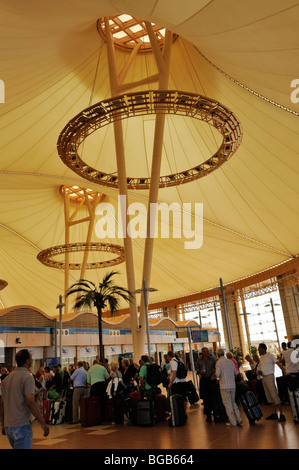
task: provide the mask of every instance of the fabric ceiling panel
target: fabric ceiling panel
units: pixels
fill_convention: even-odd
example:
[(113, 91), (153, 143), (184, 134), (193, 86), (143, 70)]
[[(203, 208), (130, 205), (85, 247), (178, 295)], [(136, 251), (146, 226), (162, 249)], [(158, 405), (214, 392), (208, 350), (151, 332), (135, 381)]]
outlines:
[[(70, 119), (92, 104), (111, 97), (106, 44), (96, 30), (96, 22), (101, 16), (126, 13), (166, 26), (181, 36), (173, 44), (171, 55), (169, 89), (199, 93), (219, 101), (236, 115), (242, 125), (243, 139), (236, 153), (224, 164), (208, 176), (176, 187), (160, 189), (158, 197), (160, 203), (169, 204), (191, 204), (193, 229), (196, 220), (195, 203), (203, 203), (203, 245), (198, 249), (189, 250), (184, 247), (185, 239), (159, 238), (155, 240), (150, 284), (160, 290), (150, 295), (153, 302), (184, 296), (218, 286), (220, 277), (229, 282), (248, 276), (283, 262), (299, 253), (299, 186), (298, 182), (299, 162), (299, 104), (290, 102), (291, 80), (297, 78), (299, 9), (296, 1), (238, 2), (234, 0), (171, 2), (160, 0), (122, 0), (104, 1), (54, 0), (48, 3), (0, 0), (2, 43), (0, 79), (5, 82), (5, 103), (0, 103), (0, 233), (1, 249), (0, 276), (9, 284), (0, 294), (1, 306), (34, 305), (50, 315), (55, 315), (58, 296), (63, 294), (64, 275), (62, 271), (42, 265), (36, 258), (39, 251), (64, 242), (64, 204), (58, 188), (65, 183), (105, 192), (107, 201), (117, 208), (119, 191), (84, 180), (63, 164), (57, 153), (57, 138)], [(221, 136), (215, 129), (190, 117), (168, 115), (166, 119), (161, 174), (190, 169), (212, 155), (220, 144)], [(150, 175), (155, 115), (123, 120), (127, 175), (141, 177)], [(80, 148), (83, 160), (108, 173), (116, 173), (114, 132), (112, 123), (87, 138)], [(153, 53), (138, 54), (123, 83), (138, 81), (157, 72)], [(141, 288), (145, 239), (135, 238), (133, 242), (136, 288)], [(147, 210), (148, 191), (130, 191), (128, 203), (142, 203)], [(70, 241), (85, 241), (87, 224), (73, 227)], [(127, 52), (115, 50), (117, 69), (121, 70), (129, 56)], [(88, 278), (98, 282), (106, 271), (101, 269), (87, 271)], [(120, 274), (117, 282), (126, 286), (125, 263), (114, 267)], [(105, 259), (106, 254), (94, 252), (89, 257), (94, 262)], [(157, 89), (157, 83), (137, 87), (134, 91)], [(106, 242), (123, 245), (123, 240), (116, 235)], [(70, 283), (77, 279), (79, 272), (71, 271)], [(94, 230), (91, 241), (100, 241)], [(256, 94), (261, 94), (276, 103), (271, 103)], [(275, 104), (289, 108), (293, 113)]]

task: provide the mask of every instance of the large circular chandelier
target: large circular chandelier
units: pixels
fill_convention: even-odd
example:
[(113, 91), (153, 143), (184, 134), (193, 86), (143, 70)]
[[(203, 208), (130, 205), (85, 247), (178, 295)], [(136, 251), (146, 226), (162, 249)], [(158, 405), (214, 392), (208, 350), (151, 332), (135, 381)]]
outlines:
[[(59, 135), (57, 146), (59, 156), (68, 167), (84, 178), (95, 183), (115, 188), (119, 186), (117, 173), (110, 174), (91, 167), (81, 159), (78, 152), (80, 146), (88, 136), (97, 130), (118, 120), (122, 120), (137, 116), (156, 114), (169, 114), (187, 117), (205, 122), (218, 130), (222, 137), (221, 145), (215, 153), (207, 160), (192, 168), (176, 173), (160, 176), (159, 188), (181, 185), (196, 180), (209, 174), (226, 162), (234, 153), (240, 145), (242, 138), (242, 131), (240, 123), (232, 111), (217, 101), (198, 94), (174, 90), (170, 91), (153, 90), (142, 92), (130, 93), (107, 99), (97, 103), (85, 109), (72, 119), (68, 123)], [(132, 189), (149, 189), (151, 184), (151, 177), (127, 177), (127, 188)]]

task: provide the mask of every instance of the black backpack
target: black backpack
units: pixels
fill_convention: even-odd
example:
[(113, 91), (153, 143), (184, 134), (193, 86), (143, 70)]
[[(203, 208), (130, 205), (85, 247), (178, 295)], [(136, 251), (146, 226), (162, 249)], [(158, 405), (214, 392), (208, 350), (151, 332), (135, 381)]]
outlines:
[(176, 377), (180, 379), (183, 379), (187, 377), (187, 370), (182, 360), (180, 359), (176, 359), (174, 360), (178, 363)]
[(163, 382), (164, 378), (161, 368), (158, 364), (154, 363), (147, 365), (147, 371), (146, 382), (152, 387), (158, 386), (159, 385)]

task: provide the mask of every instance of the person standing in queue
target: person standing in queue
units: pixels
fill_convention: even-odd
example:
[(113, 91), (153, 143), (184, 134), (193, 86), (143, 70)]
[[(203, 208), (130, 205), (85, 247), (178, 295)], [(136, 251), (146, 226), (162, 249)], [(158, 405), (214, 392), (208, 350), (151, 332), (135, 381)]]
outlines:
[(171, 389), (171, 393), (175, 395), (175, 394), (179, 394), (183, 396), (184, 404), (186, 418), (187, 420), (187, 387), (186, 378), (177, 378), (178, 363), (181, 359), (175, 357), (174, 351), (169, 350), (167, 356), (170, 362), (170, 366), (169, 383), (168, 388)]
[(215, 394), (215, 384), (216, 386), (215, 376), (216, 360), (210, 353), (208, 348), (204, 347), (202, 349), (202, 356), (197, 359), (196, 366), (197, 372), (200, 378), (200, 391), (201, 397), (203, 401), (204, 407), (204, 413), (206, 416), (206, 421), (211, 422), (212, 420), (213, 402)]
[(45, 422), (42, 415), (39, 410), (35, 400), (35, 382), (30, 370), (32, 363), (32, 355), (28, 349), (19, 350), (16, 356), (17, 368), (5, 380), (2, 385), (2, 399), (0, 412), (2, 425), (9, 440), (10, 444), (13, 449), (31, 449), (33, 434), (31, 420), (31, 413), (41, 425), (45, 438), (49, 433), (49, 428)]

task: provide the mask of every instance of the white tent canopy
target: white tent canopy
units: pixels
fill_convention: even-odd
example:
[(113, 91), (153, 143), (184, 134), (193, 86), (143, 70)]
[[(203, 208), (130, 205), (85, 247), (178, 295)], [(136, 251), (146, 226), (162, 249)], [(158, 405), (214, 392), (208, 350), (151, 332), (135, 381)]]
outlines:
[[(151, 283), (158, 291), (151, 294), (151, 301), (155, 302), (193, 294), (218, 285), (219, 276), (227, 283), (253, 274), (295, 257), (299, 253), (298, 155), (299, 103), (291, 101), (291, 82), (298, 77), (298, 36), (299, 4), (293, 1), (238, 2), (234, 0), (190, 0), (186, 2), (165, 0), (121, 1), (72, 0), (45, 2), (0, 0), (2, 38), (0, 78), (5, 83), (5, 102), (0, 104), (0, 277), (9, 283), (0, 293), (0, 306), (27, 305), (36, 306), (49, 315), (55, 315), (58, 298), (65, 288), (63, 271), (43, 266), (36, 258), (39, 251), (64, 243), (64, 203), (59, 191), (60, 185), (73, 185), (100, 190), (117, 211), (118, 190), (90, 183), (66, 167), (57, 154), (58, 136), (69, 120), (87, 107), (111, 96), (107, 58), (107, 45), (96, 30), (96, 22), (99, 17), (125, 13), (162, 25), (179, 35), (172, 47), (170, 69), (169, 89), (201, 94), (219, 101), (236, 115), (242, 126), (243, 138), (240, 147), (230, 159), (211, 174), (190, 183), (159, 190), (159, 203), (190, 203), (193, 225), (195, 221), (195, 203), (203, 203), (203, 245), (197, 249), (185, 249), (186, 238), (157, 238), (154, 244)], [(186, 170), (206, 160), (217, 150), (220, 140), (218, 132), (207, 124), (188, 117), (168, 115), (166, 120), (161, 175)], [(134, 177), (150, 177), (154, 115), (123, 120), (127, 175)], [(83, 159), (90, 165), (107, 173), (117, 172), (112, 126), (107, 126), (87, 138), (80, 150)], [(136, 81), (157, 72), (153, 53), (138, 54), (126, 80)], [(136, 238), (133, 242), (134, 267), (137, 287), (141, 286), (144, 249), (144, 239)], [(149, 192), (129, 190), (129, 202), (147, 205)], [(72, 242), (85, 241), (86, 229), (80, 225), (72, 230)], [(125, 63), (128, 53), (116, 49), (116, 60), (119, 70)], [(86, 278), (99, 282), (105, 270), (89, 270)], [(120, 263), (115, 269), (120, 272), (117, 282), (126, 286), (125, 265)], [(90, 259), (98, 261), (108, 256), (100, 252), (90, 254)], [(106, 242), (123, 245), (123, 240), (116, 235)], [(78, 279), (78, 272), (71, 271), (70, 284)], [(92, 241), (100, 241), (94, 231)], [(148, 84), (138, 89), (148, 90)]]

